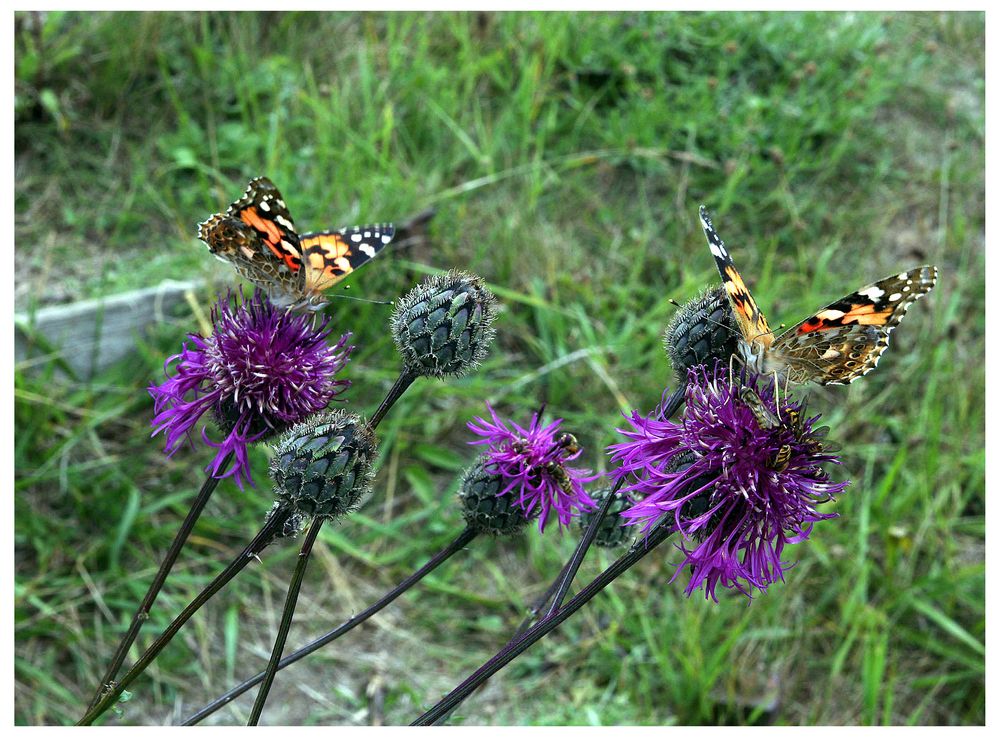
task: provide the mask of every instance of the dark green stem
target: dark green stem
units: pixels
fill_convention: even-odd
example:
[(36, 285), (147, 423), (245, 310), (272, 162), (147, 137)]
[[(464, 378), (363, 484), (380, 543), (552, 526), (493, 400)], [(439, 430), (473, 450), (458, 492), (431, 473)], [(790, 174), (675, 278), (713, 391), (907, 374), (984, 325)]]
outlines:
[[(376, 614), (464, 547), (478, 535), (477, 531), (467, 527), (455, 540), (429, 560), (425, 565), (405, 579), (379, 600), (365, 610), (349, 619), (336, 628), (286, 657), (281, 659), (277, 670), (284, 669), (337, 639)], [(188, 726), (196, 724), (222, 707), (228, 704), (264, 679), (264, 671), (235, 687), (181, 724)]]
[[(586, 530), (572, 557), (560, 575), (560, 582), (546, 615), (549, 616), (555, 613), (561, 605), (584, 558), (608, 512), (617, 492), (625, 481), (622, 477), (605, 499)], [(671, 418), (682, 405), (685, 394), (685, 385), (681, 384), (666, 400), (663, 407), (663, 416), (667, 419)]]
[(98, 703), (91, 707), (77, 725), (89, 725), (118, 699), (124, 691), (148, 666), (184, 625), (208, 600), (231, 580), (273, 540), (275, 536), (282, 528), (291, 511), (285, 509), (274, 512), (258, 533), (244, 549), (171, 623), (167, 628), (136, 662), (117, 685), (102, 696)]
[(433, 707), (413, 722), (411, 726), (425, 726), (438, 724), (469, 695), (485, 681), (512, 661), (536, 642), (551, 632), (622, 574), (670, 536), (673, 531), (673, 526), (660, 523), (648, 536), (634, 544), (628, 553), (622, 556), (586, 586), (563, 607), (554, 614), (544, 618), (521, 637), (511, 642)]
[(580, 566), (612, 504), (615, 500), (615, 496), (623, 484), (625, 479), (621, 478), (607, 495), (588, 526), (572, 557), (564, 568), (560, 578), (559, 583), (545, 616), (551, 616), (559, 609)]
[(571, 561), (567, 561), (560, 573), (552, 582), (543, 594), (538, 598), (534, 602), (529, 609), (527, 614), (518, 627), (510, 641), (512, 641), (518, 638), (533, 625), (539, 614), (551, 600), (557, 588), (567, 573)]
[(131, 646), (135, 640), (170, 572), (197, 521), (219, 482), (222, 474), (231, 463), (233, 455), (229, 453), (223, 460), (216, 474), (208, 476), (204, 482), (188, 513), (170, 546), (148, 590), (133, 617), (130, 627), (119, 644), (94, 696), (87, 708), (93, 707), (112, 684), (120, 669)]
[(407, 371), (404, 369), (399, 376), (374, 414), (368, 422), (373, 431), (378, 425), (392, 406), (403, 394), (419, 375)]
[(325, 519), (324, 517), (317, 517), (313, 521), (301, 545), (297, 563), (290, 582), (283, 611), (282, 617), (262, 683), (251, 711), (247, 726), (256, 726), (258, 722), (277, 671), (293, 618), (299, 593), (312, 549)]

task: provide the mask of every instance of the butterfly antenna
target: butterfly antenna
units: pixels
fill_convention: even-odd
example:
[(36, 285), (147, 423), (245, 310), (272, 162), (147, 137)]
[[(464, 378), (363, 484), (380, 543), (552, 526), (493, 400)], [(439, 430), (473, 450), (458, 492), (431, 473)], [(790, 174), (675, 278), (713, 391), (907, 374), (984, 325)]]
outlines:
[[(329, 294), (328, 296), (332, 299), (336, 298), (352, 300), (371, 304), (392, 306), (396, 303), (392, 300), (387, 301), (381, 300), (376, 300), (343, 294)], [(350, 288), (345, 286), (345, 289)]]

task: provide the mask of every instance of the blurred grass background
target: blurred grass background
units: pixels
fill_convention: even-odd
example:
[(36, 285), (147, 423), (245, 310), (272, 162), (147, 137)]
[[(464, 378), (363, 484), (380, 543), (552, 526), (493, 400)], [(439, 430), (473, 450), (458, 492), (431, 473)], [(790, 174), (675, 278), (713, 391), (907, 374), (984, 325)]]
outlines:
[[(233, 278), (194, 238), (196, 223), (239, 196), (251, 176), (266, 174), (279, 185), (301, 229), (401, 218), (431, 204), (438, 208), (428, 243), (385, 256), (352, 279), (352, 294), (389, 300), (432, 270), (460, 267), (483, 274), (505, 303), (495, 350), (479, 372), (458, 382), (416, 384), (382, 426), (383, 459), (374, 497), (358, 514), (323, 531), (300, 601), (288, 648), (300, 645), (367, 605), (461, 531), (454, 476), (474, 456), (464, 424), (490, 400), (518, 421), (544, 401), (587, 448), (583, 461), (601, 470), (623, 407), (651, 410), (672, 378), (659, 338), (675, 306), (718, 278), (696, 219), (703, 202), (772, 322), (790, 323), (875, 278), (929, 261), (942, 270), (935, 292), (912, 309), (877, 371), (851, 387), (813, 388), (809, 406), (831, 425), (853, 487), (808, 543), (786, 551), (798, 565), (764, 597), (708, 603), (667, 583), (680, 557), (666, 545), (465, 703), (451, 722), (469, 724), (975, 724), (984, 722), (984, 15), (976, 13), (611, 14), (51, 13), (16, 15), (16, 297), (19, 310), (203, 275), (221, 286)], [(23, 724), (68, 724), (78, 718), (203, 476), (204, 448), (162, 457), (162, 440), (148, 438), (151, 401), (144, 389), (198, 321), (189, 316), (166, 326), (140, 345), (140, 357), (87, 381), (60, 376), (38, 356), (16, 371), (16, 721)], [(279, 675), (262, 724), (406, 724), (498, 648), (571, 551), (577, 535), (532, 531), (517, 540), (476, 542), (400, 602), (334, 646)], [(173, 723), (265, 665), (297, 545), (276, 546), (202, 610), (141, 680), (114, 724)], [(243, 494), (227, 481), (216, 494), (139, 639), (146, 644), (249, 538), (270, 506), (264, 448), (252, 453), (260, 489)], [(398, 370), (382, 306), (340, 300), (328, 308), (361, 347), (348, 368), (351, 408), (370, 413)], [(244, 697), (208, 723), (244, 724), (251, 700)], [(579, 575), (587, 581), (612, 558), (594, 550)], [(198, 297), (206, 311), (215, 290)]]

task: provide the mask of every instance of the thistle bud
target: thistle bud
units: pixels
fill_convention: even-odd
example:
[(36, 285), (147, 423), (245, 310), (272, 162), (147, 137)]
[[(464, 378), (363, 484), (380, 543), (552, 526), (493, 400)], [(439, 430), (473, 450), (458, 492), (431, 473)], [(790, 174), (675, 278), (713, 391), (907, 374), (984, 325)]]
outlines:
[(395, 343), (403, 358), (405, 370), (419, 376), (442, 377), (461, 374), (474, 367), (484, 358), (495, 334), (492, 323), (496, 315), (496, 299), (478, 276), (458, 271), (428, 278), (399, 300), (390, 323)]
[(377, 449), (377, 440), (367, 424), (356, 414), (338, 410), (322, 412), (293, 427), (275, 445), (270, 471), (278, 501), (298, 513), (313, 517), (337, 518), (355, 509), (369, 490), (374, 473), (373, 467)]
[[(610, 548), (626, 545), (631, 542), (634, 532), (634, 528), (630, 526), (624, 526), (620, 513), (632, 505), (632, 501), (626, 494), (615, 494), (615, 499), (611, 502), (607, 514), (601, 522), (593, 542), (596, 546)], [(590, 525), (598, 510), (593, 509), (581, 513), (577, 520), (581, 530), (586, 530)], [(612, 492), (610, 487), (606, 487), (594, 493), (593, 498), (598, 507), (602, 505), (608, 494)]]
[(680, 307), (664, 332), (664, 348), (680, 380), (685, 378), (688, 369), (696, 365), (710, 363), (716, 358), (725, 362), (738, 350), (739, 332), (724, 288), (720, 286), (709, 290)]
[(486, 469), (492, 463), (486, 453), (476, 459), (463, 475), (459, 491), (459, 496), (463, 505), (463, 516), (468, 526), (478, 531), (498, 535), (513, 534), (522, 530), (528, 521), (523, 510), (516, 505), (517, 497), (514, 493), (499, 495), (507, 481), (504, 477)]

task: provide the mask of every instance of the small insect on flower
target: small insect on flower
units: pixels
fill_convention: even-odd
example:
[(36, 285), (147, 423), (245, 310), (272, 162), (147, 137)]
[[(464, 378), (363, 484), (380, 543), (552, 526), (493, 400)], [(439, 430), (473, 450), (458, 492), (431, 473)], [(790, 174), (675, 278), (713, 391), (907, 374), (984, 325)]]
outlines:
[(550, 511), (555, 510), (558, 524), (568, 526), (573, 517), (584, 511), (596, 508), (596, 503), (584, 490), (583, 485), (601, 477), (568, 465), (580, 456), (582, 450), (575, 436), (568, 433), (556, 433), (563, 420), (559, 419), (542, 427), (538, 413), (534, 413), (528, 428), (500, 419), (492, 407), (486, 403), (492, 420), (477, 417), (466, 426), (482, 438), (469, 444), (489, 446), (486, 454), (490, 462), (486, 469), (509, 481), (498, 494), (518, 493), (517, 503), (526, 518), (539, 515), (539, 531), (543, 532), (548, 520)]
[(163, 432), (166, 437), (165, 453), (173, 455), (204, 413), (211, 411), (224, 438), (215, 443), (202, 431), (203, 442), (218, 450), (207, 470), (218, 476), (228, 453), (234, 453), (235, 463), (222, 477), (233, 475), (241, 489), (245, 481), (253, 485), (246, 446), (274, 435), (322, 409), (350, 386), (350, 381), (335, 376), (345, 366), (354, 347), (346, 345), (351, 333), (343, 334), (335, 344), (329, 344), (329, 319), (295, 314), (274, 306), (258, 292), (251, 299), (223, 297), (212, 310), (212, 334), (206, 337), (192, 333), (183, 344), (181, 352), (167, 359), (164, 369), (168, 377), (162, 384), (150, 386), (148, 390), (154, 400), (153, 435)]
[(680, 546), (693, 575), (684, 592), (689, 595), (704, 584), (706, 597), (716, 599), (716, 587), (733, 588), (749, 596), (751, 588), (763, 591), (790, 567), (780, 559), (785, 545), (807, 540), (814, 522), (838, 516), (818, 511), (817, 507), (843, 491), (848, 482), (833, 483), (822, 465), (840, 462), (823, 443), (826, 429), (814, 427), (818, 416), (806, 419), (802, 407), (776, 395), (772, 383), (758, 387), (758, 377), (751, 377), (741, 385), (729, 378), (729, 368), (719, 364), (712, 370), (701, 367), (689, 370), (685, 414), (680, 422), (668, 421), (658, 411), (646, 417), (634, 412), (628, 420), (632, 428), (619, 431), (627, 440), (608, 448), (619, 467), (613, 474), (628, 481), (622, 490), (639, 500), (621, 515), (647, 532), (667, 515), (685, 540)]

